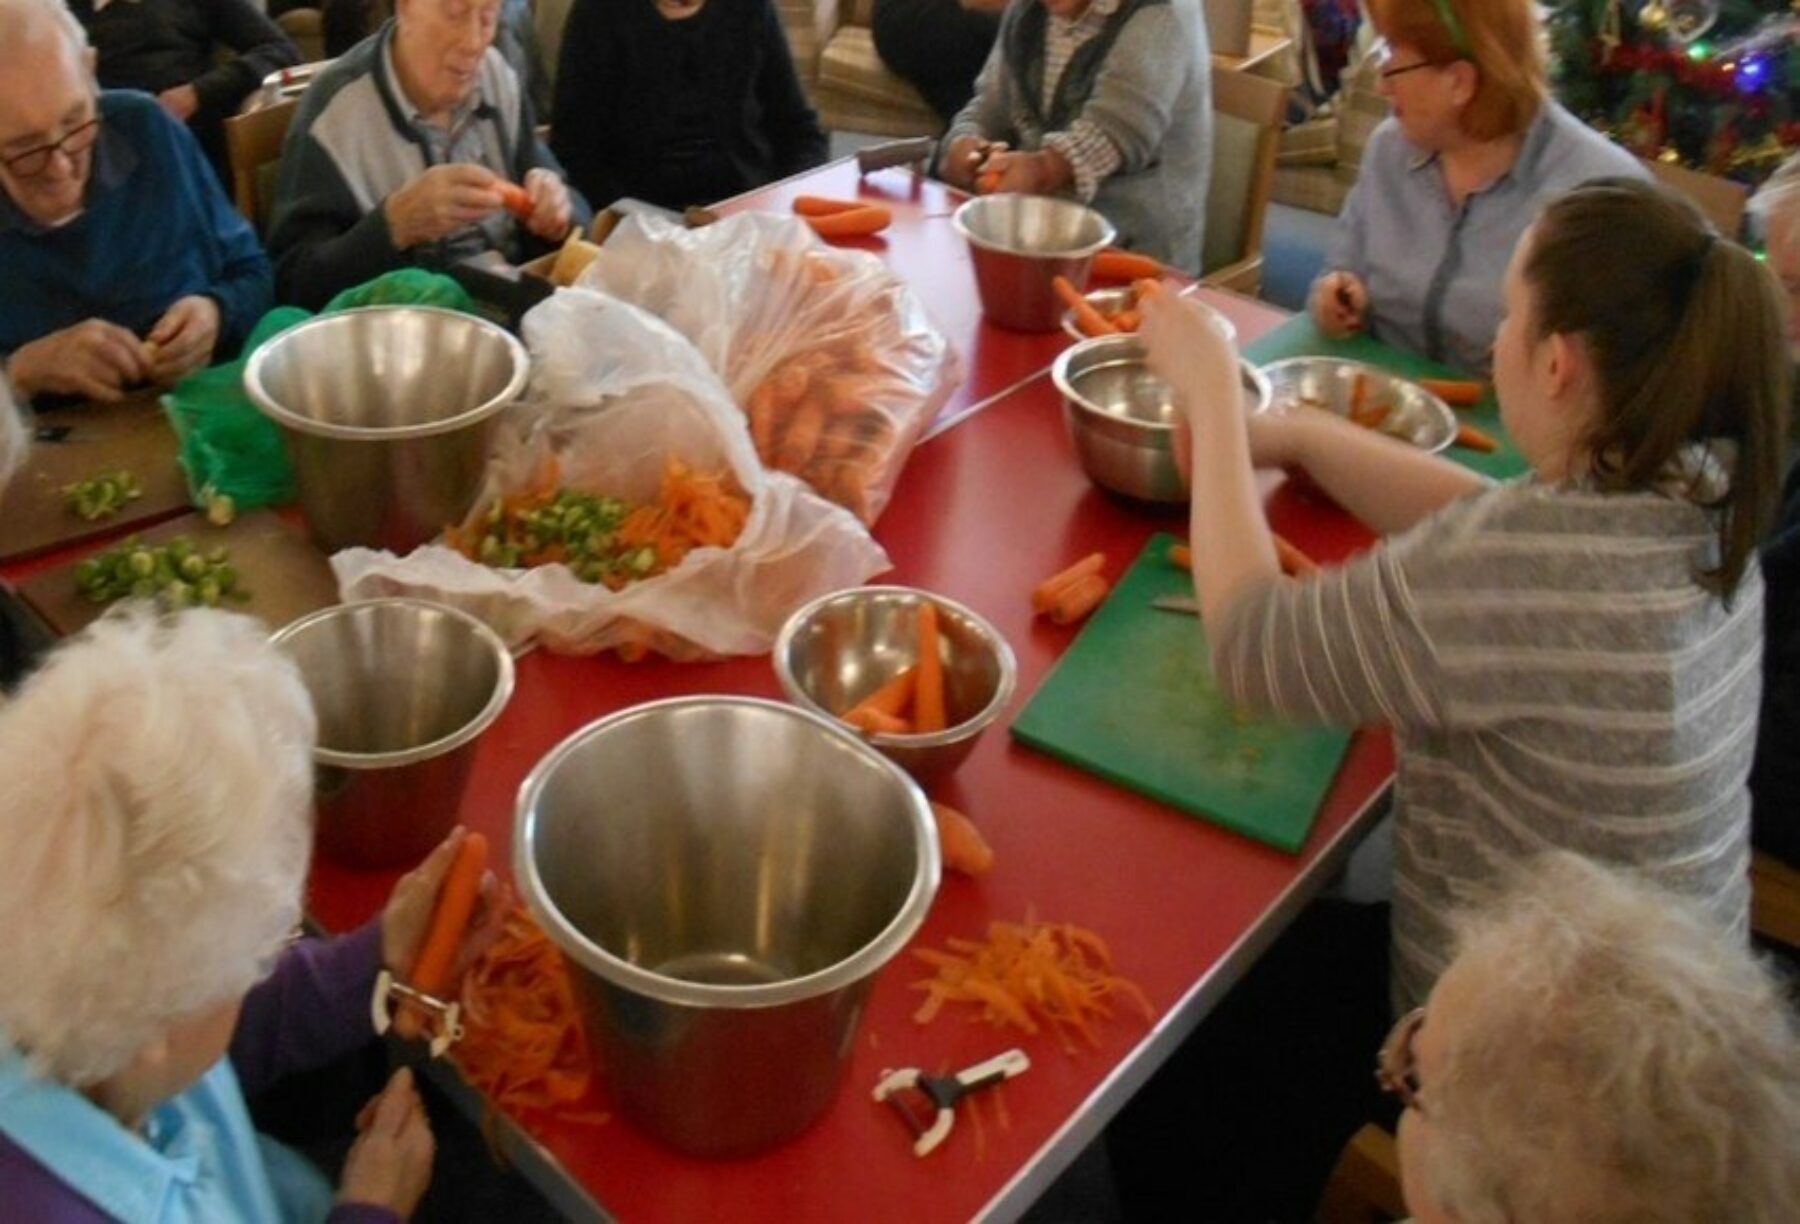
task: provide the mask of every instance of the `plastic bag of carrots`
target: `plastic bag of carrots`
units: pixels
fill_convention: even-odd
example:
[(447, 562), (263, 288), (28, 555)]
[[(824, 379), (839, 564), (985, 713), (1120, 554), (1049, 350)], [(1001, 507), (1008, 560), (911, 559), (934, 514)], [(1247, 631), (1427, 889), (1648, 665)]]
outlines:
[(768, 468), (796, 475), (870, 525), (884, 508), (910, 451), (961, 379), (959, 358), (908, 287), (874, 253), (828, 246), (799, 217), (747, 213), (692, 231), (649, 217), (627, 217), (577, 283), (635, 302), (693, 341), (744, 412), (759, 460)]
[(445, 537), (404, 557), (367, 549), (348, 549), (331, 558), (344, 599), (409, 594), (457, 606), (487, 621), (515, 648), (534, 641), (563, 654), (616, 650), (629, 661), (654, 651), (679, 660), (767, 652), (789, 613), (818, 594), (860, 584), (887, 567), (886, 555), (855, 517), (791, 476), (766, 470), (757, 459), (740, 410), (691, 344), (659, 320), (623, 302), (589, 291), (564, 289), (527, 314), (522, 330), (534, 363), (524, 402), (508, 410), (497, 431), (483, 485), (464, 521), (446, 525)]

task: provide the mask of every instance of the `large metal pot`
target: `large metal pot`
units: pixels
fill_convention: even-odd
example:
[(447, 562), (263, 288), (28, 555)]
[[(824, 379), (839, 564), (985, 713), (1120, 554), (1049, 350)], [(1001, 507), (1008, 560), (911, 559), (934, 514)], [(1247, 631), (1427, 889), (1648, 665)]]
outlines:
[(294, 462), (301, 501), (314, 536), (329, 551), (361, 544), (408, 553), (466, 514), (478, 491), (497, 415), (525, 387), (530, 361), (520, 342), (495, 324), (466, 314), (429, 307), (372, 307), (321, 316), (275, 336), (252, 353), (243, 375), (247, 392), (260, 409), (279, 424)]
[(508, 703), (514, 683), (513, 661), (500, 638), (482, 622), (456, 609), (416, 599), (391, 598), (333, 606), (294, 621), (272, 639), (296, 661), (320, 722), (314, 763), (320, 851), (350, 865), (377, 867), (412, 864), (442, 840), (455, 823), (477, 740)]
[(969, 244), (983, 315), (1000, 326), (1031, 333), (1057, 330), (1064, 306), (1051, 284), (1059, 274), (1080, 290), (1086, 287), (1094, 255), (1114, 241), (1116, 230), (1102, 214), (1075, 202), (1047, 196), (1000, 194), (973, 198), (959, 207), (953, 216), (953, 225)]
[(622, 1111), (646, 1131), (689, 1153), (740, 1156), (778, 1144), (805, 1129), (826, 1109), (840, 1086), (873, 975), (906, 944), (926, 915), (939, 883), (939, 849), (925, 796), (901, 769), (831, 722), (783, 704), (750, 698), (692, 697), (650, 703), (606, 717), (569, 737), (537, 766), (521, 788), (513, 857), (519, 888), (535, 918), (568, 959), (598, 1057)]

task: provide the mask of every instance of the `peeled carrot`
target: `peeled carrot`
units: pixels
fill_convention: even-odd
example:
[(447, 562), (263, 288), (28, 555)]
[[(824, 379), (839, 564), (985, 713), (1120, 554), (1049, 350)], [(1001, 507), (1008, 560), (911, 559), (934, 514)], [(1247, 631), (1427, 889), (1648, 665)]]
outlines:
[(977, 178), (977, 194), (987, 195), (997, 192), (1000, 188), (1003, 176), (997, 171), (984, 171)]
[(841, 717), (842, 721), (870, 735), (879, 734), (899, 735), (913, 733), (914, 727), (911, 722), (873, 707), (859, 706), (844, 713)]
[(1460, 423), (1454, 441), (1456, 446), (1487, 453), (1495, 452), (1500, 448), (1497, 440), (1478, 428), (1468, 423)]
[(1062, 276), (1056, 276), (1052, 281), (1053, 289), (1072, 313), (1079, 330), (1090, 337), (1117, 334), (1117, 330), (1082, 294), (1072, 283)]
[(795, 198), (792, 206), (795, 213), (802, 216), (813, 217), (829, 216), (856, 210), (866, 206), (863, 202), (808, 195), (803, 195)]
[[(449, 984), (449, 975), (476, 904), (488, 856), (488, 840), (478, 832), (467, 832), (442, 882), (434, 913), (409, 975), (409, 985), (421, 992), (438, 997)], [(417, 1037), (423, 1028), (423, 1017), (417, 1009), (401, 1006), (394, 1018), (394, 1027), (402, 1038)]]
[(1110, 321), (1117, 331), (1124, 333), (1135, 333), (1141, 326), (1141, 317), (1140, 312), (1134, 309), (1124, 309), (1111, 316)]
[(1451, 406), (1464, 407), (1476, 405), (1484, 398), (1487, 389), (1485, 383), (1474, 380), (1420, 379), (1419, 385)]
[(1161, 298), (1165, 292), (1165, 287), (1160, 280), (1145, 278), (1134, 281), (1132, 285), (1134, 301), (1140, 306), (1147, 301)]
[(917, 666), (907, 668), (845, 712), (843, 716), (847, 720), (850, 715), (862, 710), (872, 710), (889, 717), (899, 718), (913, 703), (918, 671)]
[(534, 212), (534, 206), (528, 191), (520, 185), (502, 181), (497, 188), (501, 194), (504, 208), (515, 217), (522, 221), (528, 220)]
[(1279, 534), (1272, 531), (1271, 535), (1283, 573), (1297, 577), (1305, 577), (1317, 573), (1320, 567), (1310, 556)]
[(920, 608), (918, 620), (918, 657), (914, 699), (914, 726), (919, 733), (930, 733), (943, 730), (947, 726), (943, 671), (939, 648), (940, 637), (938, 608), (928, 600)]
[(880, 232), (891, 224), (892, 218), (890, 210), (878, 205), (866, 205), (845, 211), (823, 216), (806, 216), (807, 223), (822, 237), (828, 238), (869, 236)]
[(1095, 255), (1091, 274), (1098, 279), (1117, 282), (1129, 282), (1145, 279), (1156, 280), (1163, 276), (1165, 269), (1160, 262), (1150, 257), (1114, 248), (1107, 248)]
[(966, 815), (947, 805), (933, 801), (930, 805), (936, 822), (943, 864), (946, 868), (973, 877), (985, 875), (992, 868), (994, 857), (992, 850), (973, 823)]
[(1073, 583), (1089, 576), (1098, 574), (1105, 565), (1106, 557), (1103, 552), (1095, 552), (1084, 557), (1072, 565), (1042, 581), (1032, 592), (1031, 599), (1034, 612), (1038, 614), (1046, 614), (1054, 607), (1060, 594)]
[(1086, 617), (1102, 602), (1111, 588), (1105, 579), (1096, 574), (1079, 579), (1062, 590), (1055, 605), (1050, 612), (1051, 621), (1059, 625), (1070, 625)]
[(1178, 568), (1192, 571), (1192, 551), (1188, 545), (1179, 543), (1170, 546), (1167, 553), (1167, 558), (1170, 564)]

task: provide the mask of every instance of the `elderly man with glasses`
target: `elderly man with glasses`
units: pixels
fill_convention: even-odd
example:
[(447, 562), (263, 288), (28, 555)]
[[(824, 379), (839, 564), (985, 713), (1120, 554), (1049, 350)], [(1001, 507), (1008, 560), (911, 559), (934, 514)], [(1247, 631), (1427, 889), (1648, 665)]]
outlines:
[(55, 393), (112, 402), (140, 383), (166, 385), (236, 347), (272, 301), (272, 270), (250, 227), (231, 207), (193, 136), (146, 94), (97, 90), (85, 33), (60, 0), (0, 0), (0, 275), (0, 347), (6, 375), (20, 399)]

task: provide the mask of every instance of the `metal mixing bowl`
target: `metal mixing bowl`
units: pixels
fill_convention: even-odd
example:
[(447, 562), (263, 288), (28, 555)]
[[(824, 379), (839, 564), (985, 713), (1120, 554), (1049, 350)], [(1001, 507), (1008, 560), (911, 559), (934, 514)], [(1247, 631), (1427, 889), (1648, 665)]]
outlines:
[(314, 536), (329, 551), (360, 544), (408, 553), (465, 515), (478, 492), (497, 413), (517, 397), (526, 382), (530, 362), (522, 344), (495, 324), (460, 312), (424, 307), (373, 307), (321, 316), (273, 337), (250, 356), (243, 375), (246, 391), (262, 411), (278, 423), (293, 459), (301, 501)]
[(529, 910), (568, 960), (601, 1067), (622, 1110), (645, 1130), (686, 1151), (713, 1156), (744, 1155), (778, 1144), (805, 1129), (827, 1108), (841, 1084), (872, 978), (909, 941), (926, 915), (939, 883), (939, 850), (931, 812), (921, 790), (904, 772), (835, 723), (782, 703), (737, 697), (693, 697), (660, 701), (619, 712), (574, 733), (536, 766), (521, 789), (515, 825), (514, 871)]
[(771, 658), (787, 699), (807, 710), (830, 718), (841, 714), (917, 661), (918, 609), (927, 598), (939, 608), (940, 650), (944, 667), (947, 729), (936, 733), (870, 736), (869, 742), (921, 781), (949, 772), (966, 760), (984, 730), (1003, 714), (1016, 686), (1017, 664), (1009, 644), (991, 623), (958, 602), (915, 589), (895, 586), (872, 586), (845, 590), (820, 597), (792, 614), (779, 634)]
[(455, 824), (476, 741), (507, 705), (514, 683), (514, 664), (501, 639), (482, 622), (456, 609), (416, 599), (390, 598), (332, 606), (295, 621), (271, 639), (296, 661), (318, 715), (319, 731), (315, 752), (318, 835), (321, 850), (342, 861), (365, 866), (412, 864), (435, 846)]
[(1053, 197), (1017, 194), (999, 194), (973, 198), (959, 207), (953, 216), (953, 225), (969, 244), (983, 314), (992, 322), (1011, 329), (1032, 332), (1055, 331), (1063, 308), (1051, 284), (1059, 274), (1080, 289), (1086, 286), (1094, 255), (1113, 242), (1117, 231), (1103, 215), (1078, 203)]
[[(1135, 335), (1088, 339), (1064, 351), (1052, 367), (1052, 377), (1063, 398), (1064, 419), (1084, 470), (1101, 487), (1133, 498), (1157, 502), (1185, 502), (1189, 494), (1174, 461), (1173, 438), (1179, 417), (1169, 387), (1147, 369), (1142, 343)], [(1246, 411), (1261, 412), (1269, 402), (1269, 383), (1252, 364), (1240, 362)]]
[(1312, 407), (1347, 417), (1355, 400), (1357, 380), (1362, 379), (1365, 406), (1388, 405), (1391, 409), (1379, 429), (1432, 454), (1450, 447), (1459, 426), (1453, 411), (1442, 399), (1415, 383), (1359, 361), (1322, 357), (1298, 357), (1270, 363), (1262, 371), (1269, 381), (1271, 406), (1279, 412), (1299, 407)]

